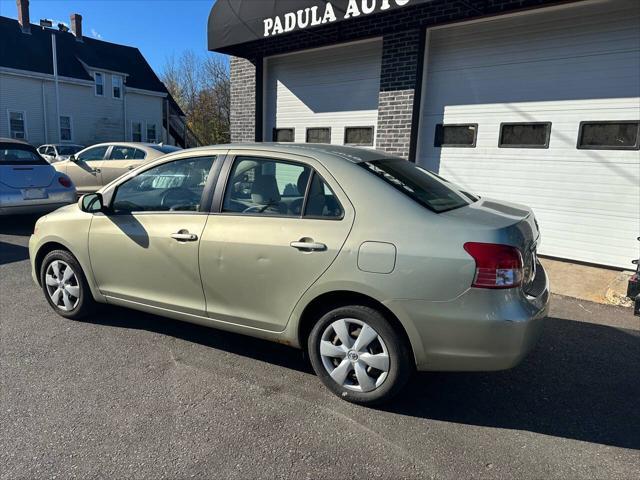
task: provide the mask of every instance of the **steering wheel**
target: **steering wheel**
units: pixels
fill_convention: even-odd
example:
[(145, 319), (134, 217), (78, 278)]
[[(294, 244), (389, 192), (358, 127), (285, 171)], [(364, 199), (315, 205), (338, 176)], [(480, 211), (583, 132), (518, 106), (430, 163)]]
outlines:
[(200, 199), (198, 195), (186, 188), (182, 187), (178, 187), (174, 188), (170, 188), (163, 193), (160, 200), (160, 205), (164, 208), (168, 208), (173, 211), (177, 207), (185, 207), (185, 205), (197, 205)]

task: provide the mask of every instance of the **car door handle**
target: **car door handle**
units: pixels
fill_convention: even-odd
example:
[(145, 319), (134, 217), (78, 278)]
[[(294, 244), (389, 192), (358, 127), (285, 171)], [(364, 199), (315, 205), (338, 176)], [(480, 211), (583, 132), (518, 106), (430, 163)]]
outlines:
[(171, 238), (180, 242), (191, 242), (196, 241), (198, 240), (198, 236), (194, 234), (189, 233), (188, 231), (183, 230), (179, 231), (179, 232), (171, 234)]
[(327, 247), (325, 244), (311, 241), (304, 241), (295, 241), (290, 243), (290, 246), (297, 249), (301, 251), (311, 252), (316, 251), (326, 251)]
[(132, 170), (136, 167), (134, 166), (130, 166), (129, 165), (128, 170)]

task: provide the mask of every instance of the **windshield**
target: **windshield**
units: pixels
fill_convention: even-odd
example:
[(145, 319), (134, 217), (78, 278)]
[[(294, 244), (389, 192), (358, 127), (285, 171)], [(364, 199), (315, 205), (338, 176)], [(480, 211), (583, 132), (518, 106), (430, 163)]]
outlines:
[(37, 152), (34, 148), (27, 145), (22, 145), (7, 143), (0, 143), (0, 165), (49, 165)]
[(152, 148), (162, 153), (166, 154), (181, 150), (181, 148), (179, 147), (167, 145), (154, 145), (150, 148)]
[(475, 197), (458, 190), (449, 182), (408, 161), (400, 159), (386, 159), (360, 163), (358, 164), (366, 169), (388, 184), (392, 186), (425, 207), (437, 213), (441, 213), (468, 205), (477, 201)]
[(78, 152), (84, 147), (80, 146), (64, 145), (66, 146), (58, 146), (57, 149), (59, 155), (68, 156), (69, 156)]

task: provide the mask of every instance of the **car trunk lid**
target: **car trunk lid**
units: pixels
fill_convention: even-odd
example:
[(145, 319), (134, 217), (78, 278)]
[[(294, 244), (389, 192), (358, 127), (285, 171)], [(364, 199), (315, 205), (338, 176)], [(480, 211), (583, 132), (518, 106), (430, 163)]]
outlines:
[(0, 182), (10, 187), (17, 188), (43, 188), (49, 186), (52, 182), (55, 176), (55, 169), (49, 165), (0, 165)]

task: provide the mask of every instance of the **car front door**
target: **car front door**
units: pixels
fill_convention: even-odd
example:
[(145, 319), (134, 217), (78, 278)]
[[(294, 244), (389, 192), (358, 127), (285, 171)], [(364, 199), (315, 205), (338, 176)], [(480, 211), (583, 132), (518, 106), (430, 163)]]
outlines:
[(217, 214), (211, 215), (203, 232), (200, 251), (200, 265), (208, 315), (212, 319), (274, 331), (283, 331), (294, 307), (303, 294), (333, 262), (346, 240), (354, 219), (353, 208), (339, 186), (327, 184), (319, 172), (323, 172), (322, 166), (313, 160), (278, 154), (278, 158), (264, 158), (264, 153), (241, 154), (224, 166), (229, 172), (223, 197), (220, 193), (221, 182), (216, 192)]
[(103, 163), (101, 169), (101, 175), (100, 182), (102, 186), (107, 184), (140, 165), (144, 161), (145, 153), (143, 150), (128, 146), (114, 145), (108, 156)]
[(94, 215), (89, 234), (89, 249), (92, 269), (101, 292), (109, 299), (119, 300), (123, 303), (132, 302), (162, 309), (197, 315), (205, 315), (205, 302), (199, 271), (198, 254), (202, 233), (208, 218), (207, 194), (207, 185), (217, 157), (204, 156), (175, 159), (147, 169), (117, 186), (109, 203), (108, 213)]
[(75, 156), (75, 160), (67, 162), (66, 173), (74, 182), (79, 193), (86, 193), (95, 191), (99, 189), (101, 185), (100, 177), (102, 164), (109, 148), (108, 146), (96, 146), (98, 147), (89, 148), (79, 153)]

